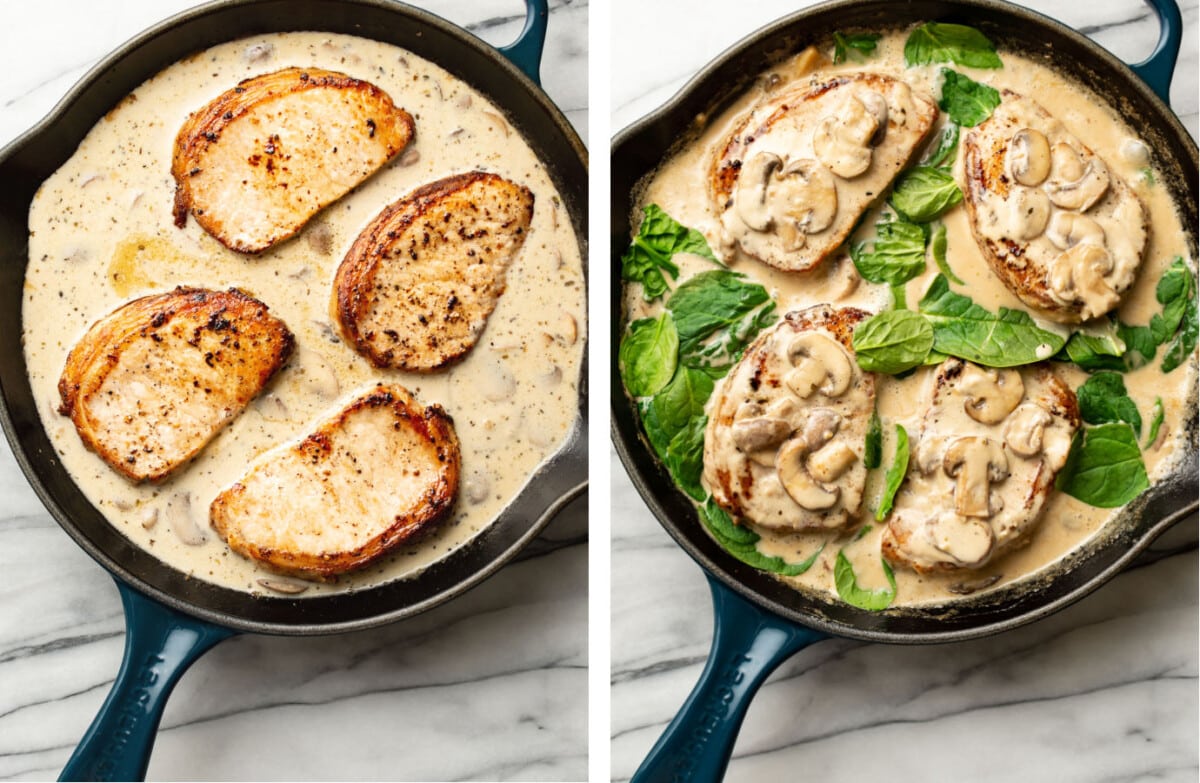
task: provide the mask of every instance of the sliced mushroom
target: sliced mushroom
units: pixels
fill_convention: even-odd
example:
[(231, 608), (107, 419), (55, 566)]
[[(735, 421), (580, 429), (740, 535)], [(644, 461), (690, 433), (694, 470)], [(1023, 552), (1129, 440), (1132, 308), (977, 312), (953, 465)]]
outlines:
[(1110, 180), (1107, 168), (1099, 158), (1093, 155), (1084, 163), (1079, 151), (1065, 142), (1058, 142), (1051, 148), (1052, 174), (1045, 184), (1046, 194), (1056, 206), (1082, 212), (1087, 210), (1102, 198), (1108, 189)]
[(867, 142), (872, 146), (879, 146), (885, 137), (888, 127), (888, 104), (886, 98), (878, 92), (872, 91), (865, 91), (856, 96), (867, 111), (876, 120), (876, 129)]
[(1105, 240), (1105, 231), (1094, 219), (1078, 213), (1061, 211), (1055, 213), (1049, 224), (1046, 233), (1047, 238), (1058, 248), (1065, 250), (1079, 244), (1088, 243), (1103, 245)]
[(807, 465), (808, 471), (816, 480), (823, 482), (833, 482), (844, 474), (858, 460), (858, 455), (843, 442), (838, 441), (829, 444), (809, 456)]
[(157, 524), (159, 517), (159, 509), (155, 507), (148, 507), (143, 510), (141, 516), (140, 523), (143, 528), (147, 530), (151, 529)]
[(745, 225), (752, 230), (761, 232), (769, 229), (774, 221), (767, 204), (767, 189), (774, 172), (782, 167), (782, 160), (778, 155), (768, 152), (758, 152), (745, 162), (739, 175), (734, 201), (734, 207), (738, 216)]
[(960, 437), (952, 442), (946, 451), (943, 461), (943, 469), (948, 476), (957, 479), (954, 495), (955, 508), (960, 517), (989, 518), (1001, 508), (998, 497), (994, 503), (991, 498), (990, 486), (1007, 478), (1009, 474), (1008, 460), (1001, 444), (990, 438), (979, 436)]
[(788, 358), (794, 367), (784, 379), (786, 385), (802, 399), (807, 399), (817, 390), (831, 398), (842, 395), (848, 389), (853, 376), (853, 370), (850, 358), (845, 349), (840, 343), (821, 333), (809, 331), (799, 334), (788, 347)]
[(845, 179), (852, 179), (868, 170), (872, 159), (871, 142), (879, 128), (879, 120), (858, 97), (852, 97), (844, 103), (840, 114), (830, 115), (821, 120), (814, 131), (813, 146), (817, 158), (835, 174)]
[(259, 585), (269, 590), (285, 595), (297, 595), (309, 590), (309, 585), (296, 581), (285, 579), (281, 577), (275, 576), (257, 579)]
[(1024, 241), (1032, 240), (1042, 234), (1046, 229), (1051, 213), (1050, 200), (1043, 191), (1026, 187), (1013, 187), (1004, 203), (1008, 211), (1008, 233), (1011, 238)]
[(197, 546), (203, 544), (208, 538), (197, 524), (192, 514), (190, 493), (175, 493), (168, 502), (166, 506), (165, 515), (169, 522), (169, 526), (183, 544), (190, 546)]
[(992, 574), (978, 579), (970, 580), (966, 580), (952, 584), (947, 588), (949, 592), (961, 595), (968, 595), (996, 584), (1002, 578), (1002, 574)]
[(1049, 292), (1065, 304), (1079, 302), (1083, 305), (1080, 309), (1080, 318), (1085, 321), (1108, 312), (1119, 303), (1119, 296), (1105, 278), (1113, 269), (1113, 259), (1104, 246), (1087, 243), (1075, 245), (1061, 254), (1052, 262), (1048, 283)]
[(1037, 404), (1031, 402), (1020, 405), (1007, 422), (1004, 432), (1004, 443), (1016, 454), (1023, 457), (1034, 457), (1042, 451), (1044, 428), (1052, 423), (1053, 419), (1049, 412)]
[(966, 397), (964, 405), (965, 412), (973, 419), (984, 424), (994, 424), (1000, 422), (1019, 405), (1024, 395), (1024, 384), (1019, 372), (1014, 369), (985, 369), (969, 363), (964, 365), (960, 387)]
[(824, 230), (833, 222), (838, 207), (836, 186), (832, 174), (815, 160), (802, 158), (789, 161), (779, 174), (783, 198), (782, 211), (803, 234), (814, 234)]
[(815, 408), (810, 411), (801, 428), (800, 438), (806, 445), (808, 452), (814, 452), (820, 449), (836, 435), (840, 427), (841, 416), (829, 408)]
[(808, 445), (803, 438), (796, 438), (786, 442), (778, 452), (775, 464), (781, 484), (789, 496), (799, 505), (807, 510), (818, 511), (829, 509), (837, 502), (840, 492), (839, 487), (827, 488), (818, 483), (808, 472), (806, 465), (806, 458), (809, 451)]
[(1051, 168), (1051, 150), (1048, 140), (1044, 134), (1034, 129), (1025, 128), (1018, 131), (1011, 139), (1007, 156), (1009, 172), (1015, 181), (1022, 185), (1032, 187), (1039, 185), (1048, 178)]
[(994, 532), (988, 523), (973, 519), (967, 519), (951, 513), (944, 513), (932, 519), (926, 529), (930, 543), (937, 549), (950, 557), (959, 564), (967, 567), (981, 565), (992, 552), (995, 542)]
[(780, 418), (762, 416), (754, 418), (749, 418), (734, 422), (732, 426), (732, 439), (739, 450), (745, 453), (750, 453), (776, 446), (790, 436), (794, 429), (788, 421)]

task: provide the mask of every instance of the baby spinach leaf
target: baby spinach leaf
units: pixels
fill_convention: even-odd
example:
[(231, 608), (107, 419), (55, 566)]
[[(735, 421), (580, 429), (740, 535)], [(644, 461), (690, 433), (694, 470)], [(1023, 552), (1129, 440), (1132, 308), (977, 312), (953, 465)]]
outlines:
[(647, 438), (658, 457), (665, 462), (667, 450), (670, 442), (670, 435), (666, 432), (657, 418), (650, 400), (640, 400), (638, 404), (638, 408)]
[(847, 603), (864, 610), (879, 611), (888, 607), (896, 596), (896, 584), (893, 571), (887, 561), (881, 558), (882, 567), (890, 587), (876, 590), (867, 590), (859, 587), (852, 565), (843, 550), (838, 553), (834, 569), (835, 586), (839, 596)]
[(1126, 344), (1126, 351), (1124, 355), (1126, 369), (1136, 369), (1154, 359), (1159, 342), (1155, 337), (1153, 330), (1147, 326), (1133, 326), (1118, 321), (1117, 330), (1117, 336)]
[(880, 313), (860, 323), (855, 329), (852, 340), (858, 363), (864, 370), (893, 375), (921, 365), (932, 347), (934, 338), (932, 325), (922, 316), (909, 310), (888, 310)]
[(1161, 397), (1156, 397), (1153, 409), (1153, 413), (1149, 432), (1143, 448), (1149, 448), (1154, 444), (1158, 437), (1161, 426), (1165, 419), (1165, 408)]
[(1142, 421), (1136, 404), (1128, 395), (1122, 376), (1116, 372), (1104, 371), (1095, 373), (1082, 385), (1078, 388), (1077, 393), (1080, 414), (1085, 423), (1100, 424), (1114, 422), (1125, 422), (1131, 425), (1136, 433), (1141, 433)]
[(855, 50), (865, 56), (873, 53), (881, 36), (880, 34), (870, 33), (849, 33), (845, 34), (836, 31), (833, 33), (834, 47), (833, 64), (839, 64), (845, 61), (849, 50)]
[(874, 469), (880, 467), (882, 456), (882, 432), (881, 421), (877, 410), (873, 410), (866, 435), (863, 460), (866, 469)]
[(666, 431), (672, 435), (685, 428), (690, 420), (704, 415), (704, 406), (714, 389), (714, 382), (708, 375), (699, 370), (680, 366), (669, 384), (653, 397), (652, 404), (658, 420)]
[[(873, 242), (863, 242), (850, 247), (850, 255), (861, 276), (870, 282), (892, 285), (900, 285), (920, 275), (925, 269), (925, 236), (920, 226), (904, 220), (895, 220), (877, 223), (877, 235)], [(871, 251), (866, 249), (871, 244)]]
[(620, 374), (630, 394), (635, 397), (651, 396), (663, 388), (673, 378), (678, 360), (679, 338), (676, 328), (669, 313), (664, 312), (656, 318), (641, 319), (632, 323), (629, 331), (621, 341), (618, 356)]
[(1194, 295), (1194, 282), (1190, 271), (1184, 263), (1181, 257), (1176, 257), (1171, 266), (1164, 273), (1156, 286), (1156, 300), (1163, 305), (1162, 313), (1151, 317), (1150, 328), (1159, 344), (1166, 343), (1176, 332), (1182, 323), (1188, 302)]
[(710, 532), (720, 545), (736, 558), (750, 566), (785, 576), (797, 576), (809, 570), (824, 549), (824, 544), (809, 557), (799, 563), (791, 564), (776, 556), (769, 556), (760, 552), (756, 546), (761, 537), (746, 526), (735, 525), (727, 513), (710, 497), (700, 509), (700, 517)]
[(919, 304), (919, 310), (932, 323), (934, 334), (933, 351), (961, 358), (990, 367), (1011, 367), (1032, 363), (1052, 356), (1064, 347), (1065, 339), (1058, 334), (1039, 328), (1027, 313), (1002, 307), (996, 315), (976, 304), (968, 297), (951, 291), (945, 276), (937, 275)]
[(1106, 370), (1124, 371), (1126, 367), (1125, 355), (1127, 348), (1125, 341), (1121, 339), (1116, 324), (1108, 320), (1100, 326), (1073, 333), (1062, 350), (1055, 358), (1062, 361), (1071, 361), (1087, 371)]
[(909, 461), (909, 442), (906, 430), (900, 425), (896, 425), (896, 433), (897, 439), (895, 457), (885, 476), (885, 487), (875, 514), (876, 521), (882, 522), (892, 510), (895, 496), (906, 475)]
[(959, 126), (953, 123), (947, 123), (939, 137), (937, 145), (920, 161), (920, 165), (934, 167), (939, 167), (946, 163), (952, 165), (956, 157), (960, 134)]
[(644, 217), (637, 234), (622, 258), (622, 278), (628, 281), (641, 283), (643, 287), (643, 297), (650, 302), (664, 295), (668, 288), (664, 271), (673, 279), (679, 276), (679, 267), (671, 260), (676, 253), (685, 252), (699, 255), (719, 264), (702, 234), (694, 229), (682, 226), (656, 204), (649, 204), (644, 209)]
[(1162, 372), (1169, 373), (1185, 362), (1196, 348), (1198, 335), (1200, 331), (1197, 314), (1197, 301), (1194, 297), (1187, 302), (1178, 335), (1165, 352), (1161, 366)]
[(699, 501), (704, 499), (707, 494), (701, 484), (701, 476), (703, 468), (704, 431), (707, 424), (707, 416), (700, 416), (689, 420), (684, 427), (672, 437), (667, 449), (664, 461), (674, 480), (688, 495)]
[(928, 22), (917, 27), (909, 34), (904, 47), (905, 62), (907, 67), (940, 62), (952, 62), (966, 67), (987, 68), (1001, 68), (1003, 64), (996, 52), (994, 44), (979, 31), (971, 27), (955, 24)]
[(942, 96), (939, 102), (939, 107), (946, 112), (952, 121), (961, 126), (974, 127), (988, 118), (1000, 103), (1000, 95), (997, 90), (987, 85), (976, 82), (968, 77), (946, 68), (942, 68)]
[(962, 201), (963, 196), (962, 192), (948, 170), (929, 166), (918, 166), (903, 174), (895, 185), (890, 202), (897, 212), (907, 220), (914, 223), (928, 223)]
[(959, 285), (966, 285), (963, 281), (955, 275), (949, 265), (946, 257), (947, 245), (947, 231), (945, 225), (939, 222), (934, 226), (931, 237), (930, 244), (932, 254), (939, 271), (951, 281)]
[(698, 351), (702, 342), (718, 330), (737, 323), (750, 312), (771, 299), (762, 285), (744, 282), (746, 276), (725, 270), (712, 270), (694, 276), (678, 287), (666, 302), (667, 309), (672, 313), (680, 339), (681, 353), (690, 354)]
[(1066, 464), (1055, 480), (1056, 488), (1092, 506), (1110, 508), (1121, 506), (1132, 500), (1150, 486), (1142, 458), (1133, 430), (1125, 423), (1110, 423), (1083, 429), (1076, 433)]

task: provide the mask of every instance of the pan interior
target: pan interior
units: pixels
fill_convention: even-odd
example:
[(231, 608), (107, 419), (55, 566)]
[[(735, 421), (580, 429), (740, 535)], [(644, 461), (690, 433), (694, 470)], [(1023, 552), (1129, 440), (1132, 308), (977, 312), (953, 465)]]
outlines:
[(470, 544), (414, 577), (365, 590), (306, 600), (256, 597), (188, 578), (130, 543), (87, 501), (58, 462), (39, 421), (27, 379), (20, 339), (21, 292), (27, 253), (26, 216), (36, 187), (71, 155), (82, 138), (108, 110), (143, 81), (188, 54), (222, 42), (259, 33), (316, 30), (354, 35), (397, 45), (440, 64), (502, 107), (546, 166), (581, 242), (586, 235), (586, 164), (581, 143), (557, 109), (512, 66), (487, 45), (432, 15), (374, 0), (310, 0), (306, 2), (217, 3), (182, 14), (146, 32), (98, 65), (44, 122), (9, 147), (0, 160), (7, 186), (0, 198), (0, 230), (5, 258), (0, 267), (0, 293), (6, 303), (0, 324), (0, 386), (4, 399), (3, 425), (20, 465), (55, 518), (90, 554), (125, 581), (182, 611), (243, 630), (282, 633), (324, 633), (371, 626), (421, 611), (470, 587), (491, 573), (534, 537), (566, 497), (585, 480), (586, 388), (580, 387), (580, 413), (559, 453), (544, 463), (499, 518)]
[[(663, 108), (620, 134), (613, 146), (612, 269), (619, 269), (619, 256), (630, 235), (630, 216), (640, 185), (667, 156), (698, 133), (697, 118), (716, 117), (747, 89), (758, 75), (809, 45), (827, 44), (833, 31), (850, 29), (887, 30), (929, 20), (967, 24), (979, 28), (1002, 49), (1033, 53), (1109, 100), (1157, 151), (1167, 186), (1177, 204), (1185, 205), (1183, 217), (1193, 259), (1196, 255), (1196, 146), (1181, 125), (1123, 65), (1090, 41), (1036, 14), (994, 2), (836, 3), (785, 18), (744, 39), (711, 63)], [(1057, 567), (1037, 577), (971, 600), (873, 613), (816, 599), (732, 558), (702, 531), (693, 505), (676, 487), (642, 440), (637, 416), (616, 372), (614, 351), (612, 380), (614, 441), (633, 482), (665, 528), (694, 558), (731, 588), (771, 610), (794, 621), (840, 635), (891, 642), (916, 643), (970, 638), (1029, 622), (1087, 594), (1108, 579), (1167, 526), (1195, 509), (1197, 492), (1195, 449), (1185, 457), (1172, 475), (1124, 509), (1119, 520)], [(614, 273), (611, 307), (621, 313), (621, 282)], [(1196, 442), (1195, 389), (1187, 405), (1192, 412), (1188, 440)], [(617, 347), (623, 325), (615, 318), (610, 338)]]

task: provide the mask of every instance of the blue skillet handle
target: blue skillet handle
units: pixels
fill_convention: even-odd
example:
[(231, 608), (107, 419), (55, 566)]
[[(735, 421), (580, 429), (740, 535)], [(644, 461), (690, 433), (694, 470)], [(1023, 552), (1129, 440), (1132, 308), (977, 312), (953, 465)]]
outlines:
[(775, 616), (743, 598), (712, 577), (708, 576), (714, 607), (714, 637), (709, 657), (699, 681), (678, 714), (664, 732), (632, 778), (630, 783), (664, 783), (682, 781), (704, 783), (722, 781), (747, 709), (758, 688), (779, 664), (806, 646), (830, 637)]
[(526, 8), (526, 18), (523, 30), (512, 44), (497, 49), (540, 87), (540, 64), (546, 36), (548, 13), (548, 0), (525, 0)]
[(198, 657), (219, 642), (233, 635), (233, 631), (187, 616), (148, 598), (117, 580), (127, 622), (126, 641), (123, 661), (109, 696), (61, 774), (59, 781), (140, 781), (144, 779), (157, 731), (167, 699), (180, 677)]
[(1181, 12), (1176, 0), (1146, 0), (1158, 15), (1161, 27), (1159, 40), (1154, 50), (1148, 58), (1140, 63), (1130, 64), (1131, 68), (1166, 104), (1170, 103), (1169, 91), (1180, 48), (1182, 32), (1182, 21)]

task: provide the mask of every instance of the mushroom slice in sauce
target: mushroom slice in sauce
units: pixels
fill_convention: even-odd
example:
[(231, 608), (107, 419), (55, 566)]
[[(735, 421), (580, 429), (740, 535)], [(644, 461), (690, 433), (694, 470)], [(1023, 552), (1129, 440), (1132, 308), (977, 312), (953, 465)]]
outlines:
[(1080, 423), (1075, 395), (1045, 363), (1012, 370), (989, 370), (951, 358), (937, 368), (917, 439), (917, 468), (909, 472), (906, 487), (898, 495), (881, 542), (884, 555), (892, 564), (919, 572), (964, 570), (981, 567), (1025, 540), (1036, 527), (1058, 471), (1065, 464), (1069, 443)]
[(715, 389), (704, 445), (704, 480), (717, 503), (737, 518), (765, 527), (786, 530), (834, 529), (844, 527), (861, 508), (867, 471), (862, 459), (867, 427), (874, 407), (874, 376), (857, 367), (851, 345), (852, 330), (869, 315), (861, 310), (823, 305), (789, 313), (774, 327), (763, 332)]

